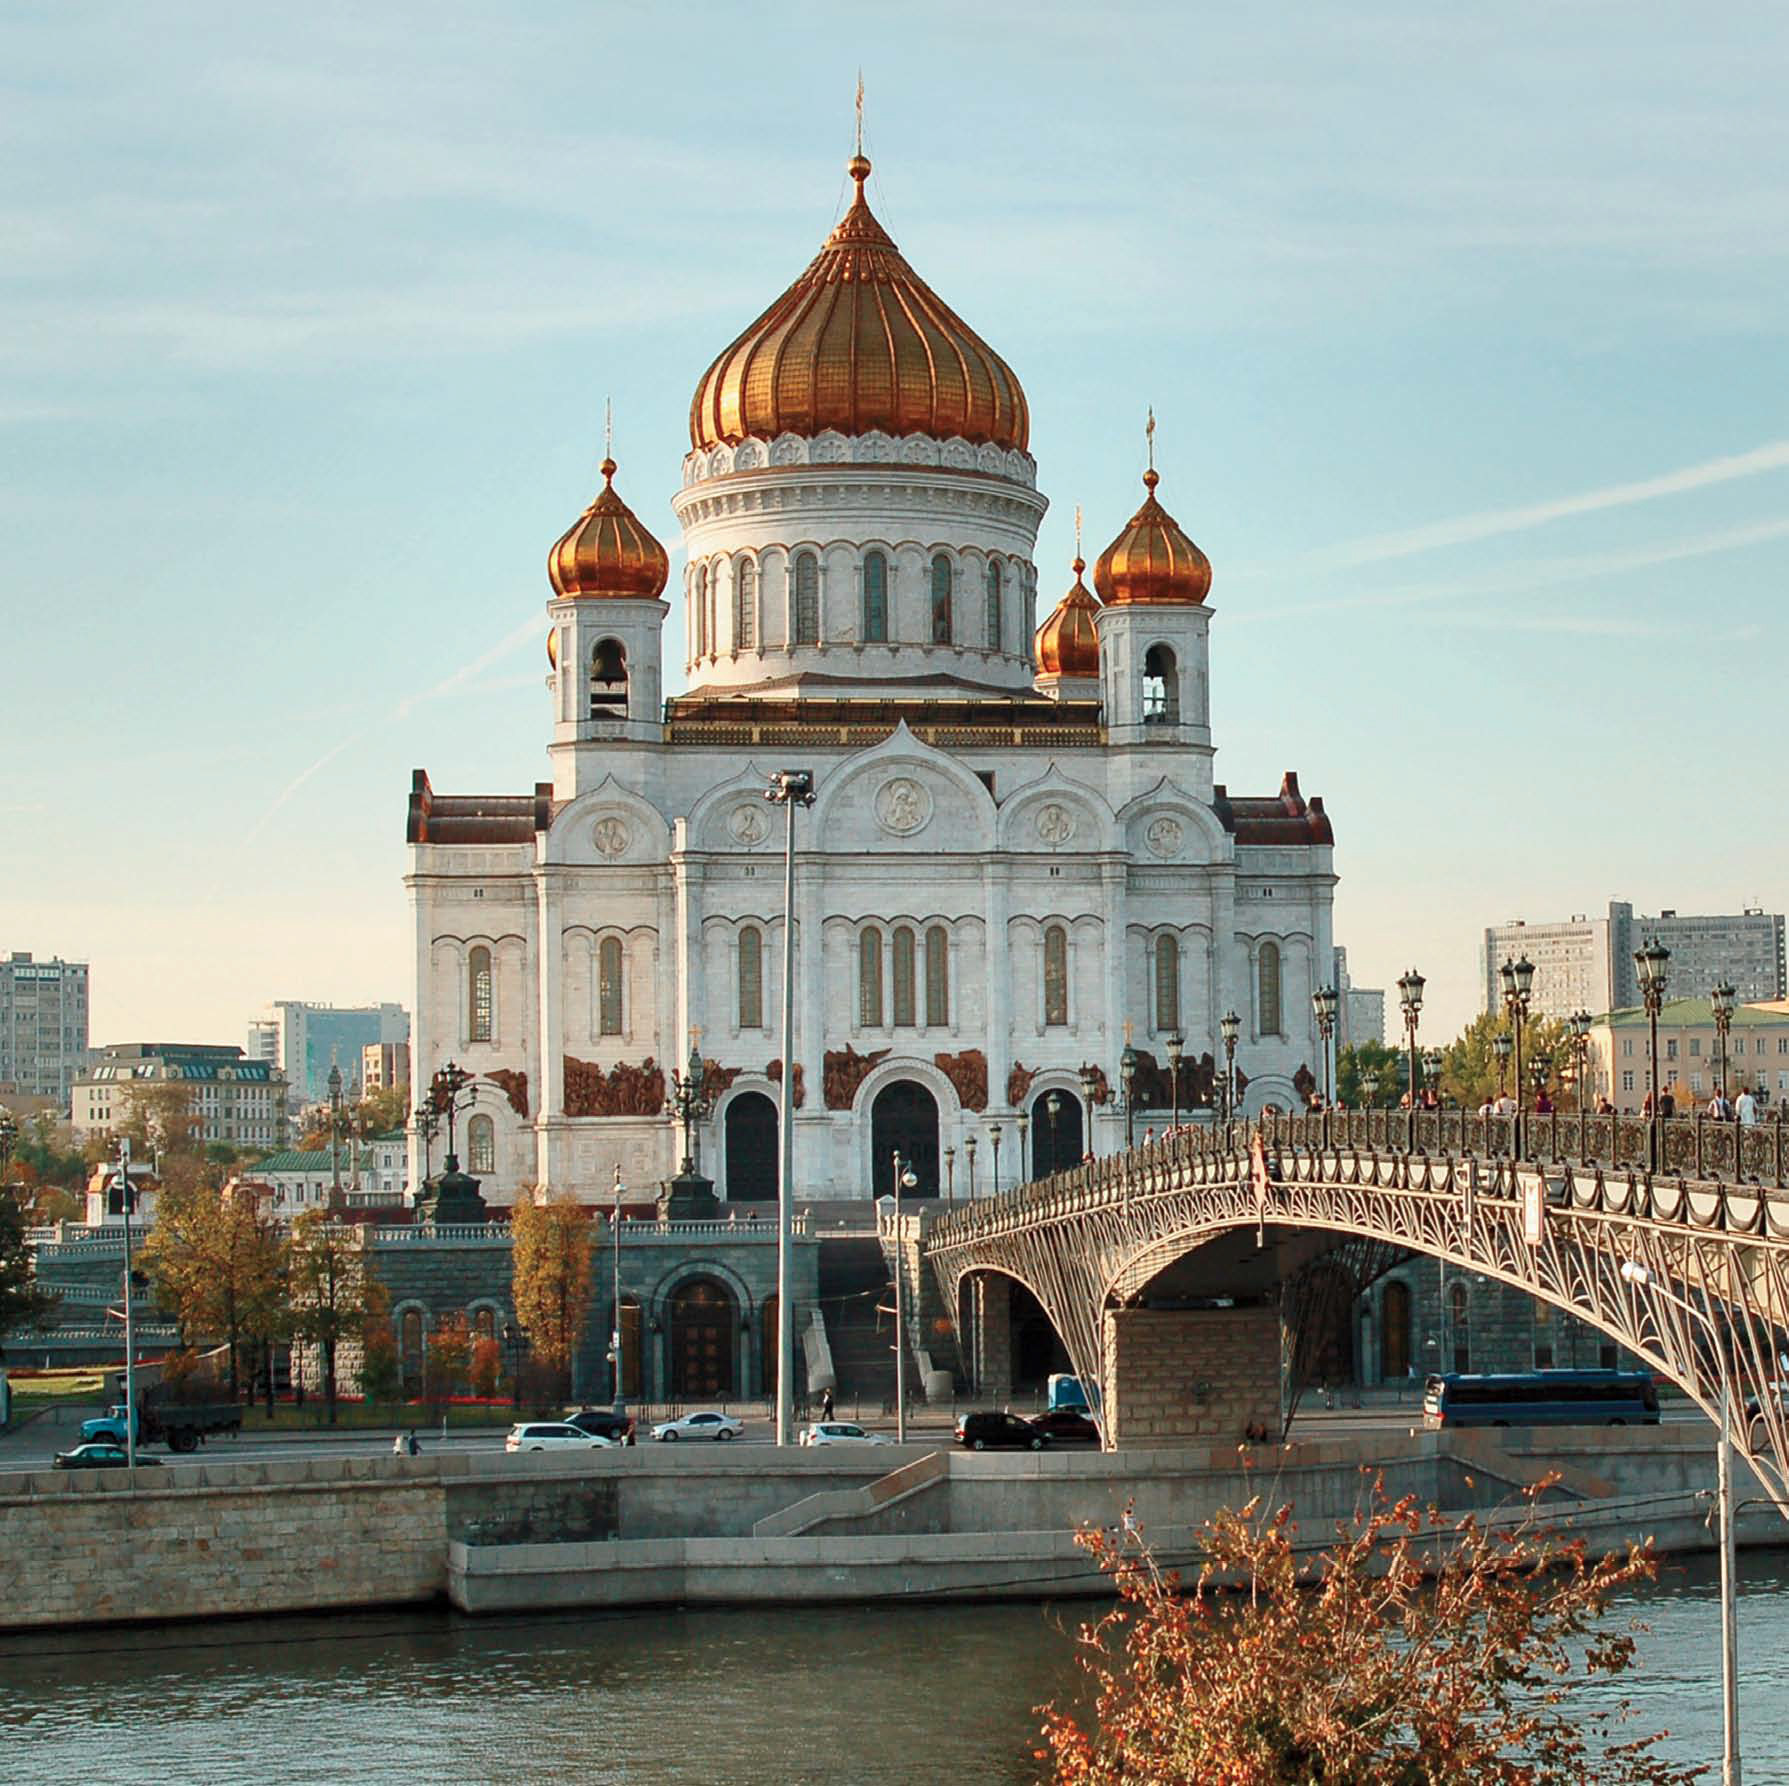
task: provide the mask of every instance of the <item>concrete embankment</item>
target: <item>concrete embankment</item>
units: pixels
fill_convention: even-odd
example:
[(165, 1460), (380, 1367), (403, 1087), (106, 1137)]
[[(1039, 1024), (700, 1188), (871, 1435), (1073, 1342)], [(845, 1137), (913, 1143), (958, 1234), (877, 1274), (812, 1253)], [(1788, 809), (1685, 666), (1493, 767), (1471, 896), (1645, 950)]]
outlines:
[[(1388, 1491), (1451, 1509), (1497, 1508), (1545, 1471), (1561, 1477), (1547, 1493), (1549, 1516), (1606, 1547), (1650, 1534), (1667, 1550), (1710, 1546), (1702, 1491), (1713, 1482), (1712, 1445), (1695, 1432), (1558, 1430), (1540, 1433), (1386, 1435), (1254, 1451), (1252, 1469), (1229, 1447), (1100, 1453), (962, 1454), (931, 1444), (813, 1452), (720, 1447), (511, 1457), (492, 1453), (163, 1465), (131, 1489), (120, 1472), (0, 1474), (0, 1625), (11, 1628), (449, 1601), (467, 1611), (896, 1597), (1014, 1597), (1101, 1591), (1073, 1537), (1084, 1521), (1112, 1526), (1130, 1512), (1165, 1557), (1183, 1555), (1199, 1522), (1219, 1506), (1291, 1501), (1313, 1547), (1361, 1504), (1376, 1473)], [(1741, 1525), (1745, 1543), (1789, 1542), (1789, 1527), (1773, 1510), (1757, 1509)], [(1745, 1471), (1740, 1498), (1760, 1492)]]

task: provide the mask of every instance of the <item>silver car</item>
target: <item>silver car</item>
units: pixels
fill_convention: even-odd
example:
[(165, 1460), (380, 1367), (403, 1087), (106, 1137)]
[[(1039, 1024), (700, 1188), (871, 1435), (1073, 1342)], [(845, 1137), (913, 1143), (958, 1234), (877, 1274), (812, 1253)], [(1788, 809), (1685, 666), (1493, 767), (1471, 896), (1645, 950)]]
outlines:
[(738, 1436), (744, 1432), (744, 1422), (738, 1418), (711, 1410), (687, 1414), (677, 1419), (654, 1424), (651, 1434), (656, 1441), (671, 1442), (687, 1439), (726, 1441)]
[(595, 1449), (614, 1448), (615, 1441), (563, 1422), (527, 1422), (514, 1425), (506, 1437), (505, 1446), (506, 1452), (537, 1451), (556, 1449)]

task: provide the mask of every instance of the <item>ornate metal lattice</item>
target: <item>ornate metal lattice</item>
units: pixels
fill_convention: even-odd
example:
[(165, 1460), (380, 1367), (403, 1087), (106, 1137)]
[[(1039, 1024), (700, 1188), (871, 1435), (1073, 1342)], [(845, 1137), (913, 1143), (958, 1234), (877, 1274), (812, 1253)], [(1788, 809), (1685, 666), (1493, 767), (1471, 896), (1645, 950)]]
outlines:
[[(1634, 1123), (1606, 1118), (1531, 1119), (1523, 1124), (1524, 1157), (1513, 1157), (1510, 1119), (1418, 1116), (1414, 1137), (1407, 1114), (1370, 1112), (1344, 1118), (1274, 1119), (1182, 1134), (944, 1214), (930, 1223), (923, 1244), (946, 1308), (955, 1311), (962, 1279), (982, 1270), (1017, 1278), (1039, 1298), (1082, 1377), (1103, 1384), (1105, 1310), (1138, 1295), (1165, 1266), (1223, 1232), (1239, 1228), (1318, 1229), (1427, 1255), (1519, 1288), (1609, 1334), (1718, 1418), (1723, 1370), (1729, 1375), (1732, 1436), (1779, 1507), (1789, 1514), (1788, 1437), (1780, 1382), (1789, 1375), (1789, 1196), (1782, 1187), (1784, 1124)], [(1622, 1159), (1653, 1147), (1674, 1167), (1699, 1159), (1705, 1174), (1664, 1177)], [(1557, 1157), (1580, 1136), (1604, 1142), (1609, 1160)], [(1462, 1141), (1471, 1151), (1420, 1151)]]

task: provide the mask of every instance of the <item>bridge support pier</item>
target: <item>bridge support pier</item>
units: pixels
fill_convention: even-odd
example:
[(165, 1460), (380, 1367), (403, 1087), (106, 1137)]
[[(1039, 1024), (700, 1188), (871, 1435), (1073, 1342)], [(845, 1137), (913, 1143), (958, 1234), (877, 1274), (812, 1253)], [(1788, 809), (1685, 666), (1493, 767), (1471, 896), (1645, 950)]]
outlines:
[(1168, 1445), (1194, 1441), (1241, 1441), (1251, 1425), (1277, 1437), (1280, 1405), (1280, 1342), (1278, 1313), (1272, 1308), (1184, 1309), (1122, 1308), (1106, 1311), (1104, 1331), (1104, 1378), (1107, 1410), (1106, 1441), (1110, 1447)]
[(1005, 1405), (1011, 1398), (1013, 1384), (1011, 1318), (1011, 1280), (1002, 1274), (979, 1272), (972, 1282), (972, 1308), (973, 1356), (971, 1362), (976, 1394), (985, 1406)]

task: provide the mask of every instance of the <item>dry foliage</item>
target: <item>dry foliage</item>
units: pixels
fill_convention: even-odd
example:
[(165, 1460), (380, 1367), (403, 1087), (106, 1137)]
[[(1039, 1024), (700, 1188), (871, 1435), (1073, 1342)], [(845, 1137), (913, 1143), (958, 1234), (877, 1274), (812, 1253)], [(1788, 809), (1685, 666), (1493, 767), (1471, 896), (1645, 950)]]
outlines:
[(1052, 1779), (1061, 1786), (1199, 1782), (1203, 1786), (1538, 1786), (1676, 1786), (1706, 1771), (1669, 1765), (1655, 1751), (1664, 1733), (1630, 1736), (1626, 1700), (1609, 1711), (1585, 1703), (1584, 1690), (1633, 1666), (1636, 1627), (1602, 1628), (1610, 1597), (1657, 1574), (1649, 1546), (1591, 1561), (1583, 1543), (1545, 1530), (1536, 1519), (1537, 1487), (1519, 1521), (1492, 1524), (1422, 1509), (1410, 1496), (1390, 1504), (1377, 1481), (1369, 1505), (1322, 1554), (1299, 1558), (1289, 1507), (1264, 1517), (1259, 1497), (1238, 1512), (1222, 1511), (1202, 1528), (1187, 1582), (1160, 1564), (1129, 1520), (1116, 1532), (1085, 1528), (1078, 1540), (1112, 1579), (1118, 1605), (1081, 1631), (1082, 1664), (1096, 1685), (1096, 1720), (1087, 1728), (1055, 1705), (1040, 1708)]
[(513, 1254), (513, 1299), (518, 1321), (529, 1342), (534, 1360), (555, 1374), (563, 1389), (591, 1301), (592, 1236), (588, 1212), (572, 1197), (561, 1193), (543, 1204), (524, 1196), (512, 1212)]

